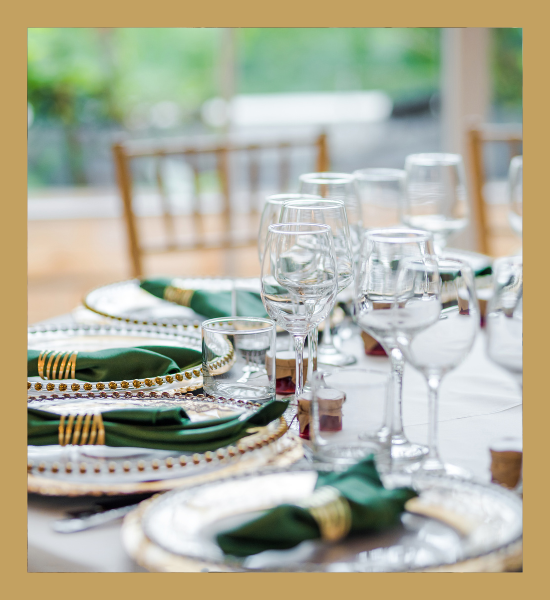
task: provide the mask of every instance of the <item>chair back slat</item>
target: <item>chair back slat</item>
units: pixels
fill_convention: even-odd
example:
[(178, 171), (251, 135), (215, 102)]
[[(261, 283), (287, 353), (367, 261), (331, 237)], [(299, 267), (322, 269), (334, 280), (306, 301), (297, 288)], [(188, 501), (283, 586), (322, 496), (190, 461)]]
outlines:
[(163, 160), (164, 156), (161, 154), (155, 157), (155, 178), (156, 182), (162, 209), (164, 226), (167, 241), (166, 246), (167, 250), (173, 250), (177, 247), (176, 240), (176, 235), (174, 219), (170, 209), (170, 203), (166, 189), (162, 172)]
[(250, 191), (249, 198), (250, 213), (253, 215), (257, 215), (258, 211), (259, 191), (260, 168), (259, 161), (260, 147), (257, 145), (250, 145), (248, 148), (248, 171)]

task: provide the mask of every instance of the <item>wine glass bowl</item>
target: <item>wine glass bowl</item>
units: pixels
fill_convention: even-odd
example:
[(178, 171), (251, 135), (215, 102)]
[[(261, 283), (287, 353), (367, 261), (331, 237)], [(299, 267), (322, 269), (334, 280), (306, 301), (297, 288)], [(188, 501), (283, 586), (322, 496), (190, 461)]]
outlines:
[(407, 226), (432, 232), (437, 249), (440, 250), (446, 246), (448, 238), (453, 234), (461, 231), (468, 225), (468, 201), (462, 157), (458, 154), (440, 153), (422, 153), (407, 156), (405, 162), (405, 192), (401, 220)]
[(512, 158), (509, 169), (509, 175), (508, 179), (509, 185), (509, 190), (510, 210), (508, 215), (511, 228), (518, 236), (522, 237), (522, 203), (523, 171), (523, 156), (516, 156)]
[(353, 171), (361, 203), (364, 225), (369, 228), (392, 227), (399, 226), (401, 218), (401, 209), (405, 192), (405, 171), (400, 169), (382, 168), (368, 168)]
[(494, 291), (487, 308), (486, 323), (488, 356), (493, 362), (510, 372), (522, 385), (523, 362), (522, 358), (523, 350), (522, 344), (523, 318), (522, 304), (523, 292), (523, 261), (521, 255), (498, 260), (494, 266)]
[(285, 202), (291, 200), (297, 200), (307, 198), (315, 198), (317, 197), (309, 194), (275, 194), (267, 197), (265, 201), (260, 220), (258, 239), (258, 252), (260, 263), (262, 263), (268, 231), (269, 225), (279, 223), (282, 209)]

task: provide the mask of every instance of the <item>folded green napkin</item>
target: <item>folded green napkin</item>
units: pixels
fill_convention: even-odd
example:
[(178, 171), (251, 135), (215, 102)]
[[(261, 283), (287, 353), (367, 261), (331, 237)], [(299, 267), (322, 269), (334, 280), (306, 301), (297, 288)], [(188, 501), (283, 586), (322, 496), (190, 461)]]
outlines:
[[(185, 290), (177, 286), (177, 279), (173, 279), (160, 277), (142, 280), (139, 287), (159, 298), (165, 299), (190, 308), (199, 314), (209, 318), (232, 317), (232, 293), (227, 291)], [(268, 317), (259, 293), (241, 290), (237, 290), (237, 316)]]
[[(250, 428), (264, 426), (282, 415), (288, 406), (288, 401), (274, 400), (263, 405), (252, 414), (244, 413), (239, 415), (196, 422), (192, 422), (183, 408), (179, 407), (116, 409), (103, 412), (102, 417), (105, 430), (105, 445), (116, 447), (135, 447), (186, 452), (203, 452), (216, 449), (233, 443), (247, 435)], [(60, 415), (55, 413), (38, 409), (28, 408), (28, 444), (37, 446), (58, 444)]]
[[(385, 489), (380, 479), (372, 455), (351, 467), (344, 472), (319, 474), (315, 489), (325, 486), (335, 487), (349, 503), (351, 511), (351, 533), (378, 531), (394, 526), (398, 523), (406, 501), (416, 496), (416, 492), (409, 488)], [(282, 550), (294, 547), (303, 541), (316, 539), (321, 537), (319, 526), (308, 509), (296, 505), (282, 504), (268, 511), (260, 517), (234, 529), (222, 533), (217, 536), (217, 542), (224, 553), (242, 557), (273, 549)]]
[[(77, 352), (75, 377), (80, 380), (93, 382), (153, 377), (173, 374), (202, 364), (202, 355), (201, 351), (183, 347), (167, 346), (142, 346), (138, 347), (114, 348), (91, 352)], [(37, 350), (28, 349), (28, 377), (39, 376), (38, 359), (41, 352)], [(61, 378), (59, 373), (63, 358), (58, 361), (55, 375), (53, 371), (56, 361), (54, 357), (50, 366), (50, 378)], [(49, 357), (44, 366), (44, 376), (46, 374)]]

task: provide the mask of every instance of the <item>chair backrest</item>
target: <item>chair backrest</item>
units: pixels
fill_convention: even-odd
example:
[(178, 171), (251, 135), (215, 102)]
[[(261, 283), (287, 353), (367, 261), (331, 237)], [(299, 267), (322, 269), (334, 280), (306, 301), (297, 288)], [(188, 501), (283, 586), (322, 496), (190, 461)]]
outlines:
[[(320, 172), (329, 170), (327, 138), (325, 132), (311, 137), (281, 141), (266, 141), (258, 143), (227, 141), (221, 143), (193, 144), (179, 140), (132, 140), (113, 144), (113, 149), (118, 184), (123, 203), (133, 278), (143, 276), (143, 258), (146, 254), (190, 250), (202, 248), (233, 248), (257, 243), (257, 230), (249, 231), (244, 239), (235, 240), (231, 230), (231, 216), (236, 203), (232, 201), (232, 195), (230, 159), (234, 156), (244, 156), (248, 164), (247, 177), (249, 204), (252, 214), (257, 214), (260, 178), (260, 158), (265, 149), (277, 154), (278, 179), (274, 193), (287, 191), (290, 183), (290, 163), (293, 149), (310, 148), (315, 152), (315, 171)], [(132, 167), (132, 161), (143, 158), (153, 159), (155, 184), (161, 204), (165, 238), (166, 242), (156, 246), (146, 246), (142, 241), (136, 218), (134, 201), (135, 189)], [(193, 239), (190, 243), (182, 244), (177, 240), (175, 223), (170, 208), (170, 201), (163, 170), (163, 161), (179, 156), (192, 174), (192, 199)], [(211, 163), (213, 158), (222, 202), (222, 233), (213, 243), (207, 239), (208, 224), (201, 208), (201, 174), (206, 170), (204, 165), (207, 157)]]
[(490, 230), (486, 203), (484, 195), (485, 173), (484, 155), (483, 150), (485, 145), (491, 143), (507, 144), (509, 151), (510, 159), (516, 155), (521, 154), (523, 138), (521, 124), (475, 124), (468, 129), (468, 145), (473, 187), (473, 203), (474, 215), (477, 225), (477, 247), (480, 252), (490, 254), (489, 240)]

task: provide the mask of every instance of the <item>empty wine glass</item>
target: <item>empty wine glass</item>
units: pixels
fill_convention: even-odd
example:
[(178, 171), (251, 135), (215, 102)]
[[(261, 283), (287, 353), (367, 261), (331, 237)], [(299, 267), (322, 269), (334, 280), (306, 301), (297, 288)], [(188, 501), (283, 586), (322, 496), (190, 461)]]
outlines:
[(425, 153), (408, 155), (405, 161), (405, 193), (401, 219), (403, 223), (410, 227), (425, 230), (433, 233), (435, 246), (438, 253), (445, 247), (451, 234), (461, 231), (468, 225), (468, 202), (462, 157), (458, 154), (436, 153)]
[(391, 360), (392, 378), (391, 393), (388, 398), (385, 423), (377, 434), (380, 441), (391, 440), (391, 454), (394, 462), (419, 460), (428, 450), (425, 446), (410, 442), (404, 434), (402, 420), (402, 383), (404, 359), (397, 343), (392, 325), (391, 310), (394, 301), (397, 270), (402, 259), (411, 258), (434, 254), (432, 233), (402, 228), (371, 229), (365, 233), (356, 268), (355, 285), (355, 293), (353, 309), (354, 317), (358, 325), (381, 344)]
[(522, 312), (523, 284), (523, 263), (521, 255), (495, 261), (494, 270), (494, 289), (493, 294), (488, 304), (486, 319), (487, 341), (487, 349), (489, 358), (514, 376), (522, 387), (522, 375), (523, 371), (522, 350), (523, 316)]
[(395, 289), (395, 301), (391, 310), (397, 344), (407, 362), (424, 375), (428, 384), (429, 416), (428, 453), (419, 464), (412, 467), (420, 475), (431, 474), (470, 478), (469, 472), (459, 467), (443, 463), (439, 454), (437, 438), (439, 391), (442, 378), (461, 363), (472, 349), (480, 324), (480, 313), (475, 291), (473, 272), (469, 266), (462, 261), (424, 256), (420, 258), (401, 261)]
[[(277, 194), (268, 196), (265, 201), (260, 221), (258, 237), (258, 252), (260, 263), (262, 265), (264, 251), (268, 233), (268, 229), (270, 225), (279, 223), (282, 209), (285, 202), (289, 200), (306, 199), (313, 199), (319, 197), (309, 194), (294, 194), (287, 193), (283, 194)], [(294, 339), (289, 335), (289, 350), (294, 351)], [(233, 295), (236, 303), (236, 290)]]
[[(299, 192), (317, 195), (325, 199), (343, 201), (345, 206), (350, 236), (352, 256), (356, 256), (359, 249), (363, 230), (361, 208), (358, 192), (354, 176), (350, 174), (340, 173), (321, 172), (301, 175), (299, 179)], [(318, 362), (336, 366), (350, 365), (356, 362), (355, 358), (344, 354), (335, 346), (331, 330), (332, 320), (332, 314), (324, 327), (322, 340), (317, 349), (317, 356)]]
[[(338, 275), (338, 292), (348, 287), (352, 281), (352, 256), (349, 230), (344, 202), (340, 200), (314, 199), (305, 198), (298, 200), (289, 200), (285, 203), (281, 213), (281, 223), (317, 223), (330, 225), (334, 243)], [(317, 361), (317, 348), (318, 328), (316, 327), (308, 334), (308, 382), (312, 381), (313, 368)], [(336, 362), (339, 357), (342, 365), (349, 365), (356, 362), (355, 358), (339, 353), (333, 358)], [(308, 390), (311, 385), (307, 385)]]
[(262, 263), (269, 226), (280, 222), (280, 216), (284, 203), (289, 200), (297, 200), (307, 198), (313, 199), (319, 197), (309, 194), (277, 194), (266, 197), (260, 221), (258, 237), (258, 252), (260, 263)]
[(276, 224), (269, 227), (262, 266), (261, 285), (261, 296), (268, 315), (281, 327), (286, 330), (294, 337), (296, 358), (296, 381), (295, 398), (303, 394), (303, 350), (306, 335), (328, 315), (334, 305), (338, 287), (337, 266), (332, 233), (329, 225), (292, 223), (294, 224)]
[(523, 168), (523, 156), (514, 156), (511, 161), (509, 171), (509, 197), (510, 203), (509, 222), (512, 229), (518, 236), (522, 237), (522, 202)]
[(366, 168), (352, 172), (355, 177), (361, 201), (363, 218), (363, 223), (366, 228), (395, 227), (400, 225), (401, 209), (405, 192), (405, 171), (400, 169), (382, 168)]

